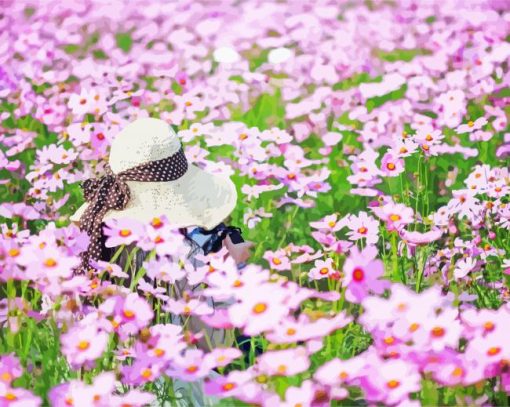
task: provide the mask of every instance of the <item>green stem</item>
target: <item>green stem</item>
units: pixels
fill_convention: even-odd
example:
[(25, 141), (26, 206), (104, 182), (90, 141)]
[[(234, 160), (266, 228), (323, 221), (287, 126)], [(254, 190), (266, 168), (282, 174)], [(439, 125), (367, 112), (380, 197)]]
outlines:
[(401, 280), (399, 277), (398, 256), (397, 234), (398, 233), (394, 231), (392, 232), (391, 233), (391, 238), (392, 260), (392, 280), (395, 281)]

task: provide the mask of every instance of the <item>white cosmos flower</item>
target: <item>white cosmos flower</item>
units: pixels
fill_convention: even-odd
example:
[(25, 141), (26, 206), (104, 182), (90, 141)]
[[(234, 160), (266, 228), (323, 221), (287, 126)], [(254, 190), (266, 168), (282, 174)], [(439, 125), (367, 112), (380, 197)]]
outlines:
[(234, 49), (230, 47), (225, 46), (223, 47), (218, 48), (214, 51), (213, 56), (214, 60), (220, 63), (232, 64), (233, 63), (238, 62), (241, 58), (241, 57), (238, 52)]
[(293, 52), (287, 48), (281, 47), (279, 47), (271, 50), (268, 55), (268, 59), (269, 63), (274, 64), (280, 64), (287, 61), (288, 60), (293, 57)]

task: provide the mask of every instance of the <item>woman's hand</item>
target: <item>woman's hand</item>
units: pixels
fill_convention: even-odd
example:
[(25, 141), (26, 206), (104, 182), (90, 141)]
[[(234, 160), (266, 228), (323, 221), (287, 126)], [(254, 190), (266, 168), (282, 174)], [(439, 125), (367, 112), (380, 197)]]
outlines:
[(254, 246), (254, 243), (247, 241), (235, 244), (231, 241), (230, 236), (227, 235), (224, 241), (225, 246), (234, 260), (238, 264), (245, 263), (248, 259), (250, 257), (251, 253), (250, 249)]

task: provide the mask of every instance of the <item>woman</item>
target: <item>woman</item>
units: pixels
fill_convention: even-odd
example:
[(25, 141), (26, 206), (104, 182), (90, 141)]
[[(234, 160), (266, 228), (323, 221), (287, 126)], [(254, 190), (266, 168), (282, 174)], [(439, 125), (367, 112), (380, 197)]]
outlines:
[[(89, 249), (83, 253), (80, 270), (84, 272), (89, 269), (91, 260), (111, 260), (111, 253), (104, 245), (103, 225), (105, 220), (125, 218), (146, 222), (163, 215), (184, 234), (190, 246), (189, 261), (199, 266), (195, 255), (211, 249), (211, 242), (215, 242), (215, 249), (224, 246), (239, 266), (247, 260), (252, 243), (242, 241), (235, 228), (225, 227), (224, 223), (236, 205), (237, 196), (235, 186), (229, 178), (208, 173), (188, 163), (176, 134), (166, 122), (152, 118), (142, 118), (131, 123), (122, 130), (112, 142), (106, 174), (101, 178), (87, 180), (82, 184), (86, 201), (70, 219), (90, 236)], [(186, 328), (195, 333), (204, 332), (213, 346), (229, 344), (224, 331), (210, 328), (197, 318), (187, 318)], [(187, 291), (192, 291), (197, 287), (191, 287), (185, 282), (178, 282), (172, 291), (175, 298), (179, 298)], [(133, 259), (135, 270), (139, 269), (148, 253), (141, 251)], [(126, 251), (116, 261), (123, 269), (128, 258)], [(196, 402), (200, 402), (199, 390), (195, 386), (192, 390)], [(172, 316), (172, 323), (183, 324), (179, 316)], [(201, 342), (197, 346), (206, 347), (206, 342)], [(186, 387), (180, 382), (175, 387)]]

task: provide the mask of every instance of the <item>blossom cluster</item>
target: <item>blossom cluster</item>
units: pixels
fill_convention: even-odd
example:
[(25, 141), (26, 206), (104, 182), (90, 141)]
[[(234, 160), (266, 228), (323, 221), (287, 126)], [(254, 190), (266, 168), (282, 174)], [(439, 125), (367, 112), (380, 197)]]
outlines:
[[(202, 1), (188, 2), (71, 0), (35, 2), (7, 0), (0, 21), (0, 276), (3, 294), (0, 303), (0, 406), (111, 406), (134, 405), (243, 403), (265, 406), (318, 406), (369, 403), (389, 405), (508, 405), (510, 350), (504, 332), (510, 320), (510, 230), (509, 117), (510, 12), (504, 0), (391, 1)], [(79, 183), (104, 172), (112, 140), (125, 125), (141, 117), (159, 117), (176, 129), (189, 162), (209, 172), (232, 177), (240, 197), (230, 220), (256, 245), (246, 267), (239, 267), (225, 249), (213, 254), (190, 256), (190, 242), (161, 213), (145, 224), (127, 219), (105, 221), (105, 243), (113, 258), (94, 262), (88, 274), (75, 273), (90, 238), (68, 219), (83, 202)]]

